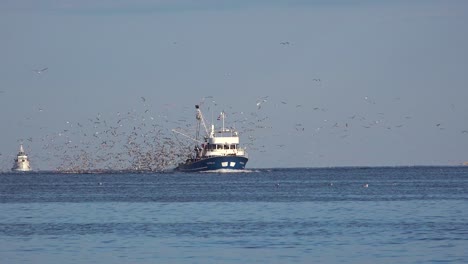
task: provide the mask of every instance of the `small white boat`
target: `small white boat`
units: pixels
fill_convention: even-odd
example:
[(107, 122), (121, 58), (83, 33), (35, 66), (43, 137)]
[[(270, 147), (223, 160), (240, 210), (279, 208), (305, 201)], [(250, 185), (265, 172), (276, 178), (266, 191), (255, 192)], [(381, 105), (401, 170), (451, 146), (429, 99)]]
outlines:
[(29, 162), (28, 157), (24, 151), (23, 146), (21, 143), (19, 152), (17, 156), (14, 160), (14, 164), (12, 170), (13, 171), (21, 171), (25, 172), (27, 171), (31, 171), (30, 163)]

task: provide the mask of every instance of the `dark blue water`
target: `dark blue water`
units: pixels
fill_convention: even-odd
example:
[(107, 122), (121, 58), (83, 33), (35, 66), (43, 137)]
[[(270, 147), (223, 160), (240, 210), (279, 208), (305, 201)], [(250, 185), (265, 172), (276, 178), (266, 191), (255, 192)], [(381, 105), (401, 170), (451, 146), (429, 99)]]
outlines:
[(149, 174), (56, 174), (50, 173), (0, 174), (0, 263), (416, 263), (468, 263), (468, 167), (400, 167), (396, 168), (354, 168), (254, 170), (242, 173), (213, 173), (191, 174), (171, 173)]

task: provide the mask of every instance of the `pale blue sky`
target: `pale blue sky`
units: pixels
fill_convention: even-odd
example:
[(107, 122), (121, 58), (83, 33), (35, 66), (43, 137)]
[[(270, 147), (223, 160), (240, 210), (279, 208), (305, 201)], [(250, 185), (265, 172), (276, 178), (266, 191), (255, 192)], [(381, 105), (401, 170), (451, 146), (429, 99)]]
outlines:
[[(249, 145), (249, 168), (274, 167), (363, 166), (398, 165), (456, 165), (468, 160), (468, 50), (468, 1), (458, 1), (202, 1), (177, 0), (141, 1), (10, 1), (0, 0), (0, 121), (2, 129), (0, 140), (0, 170), (10, 170), (20, 139), (24, 142), (35, 169), (50, 169), (44, 145), (72, 124), (83, 124), (100, 114), (101, 118), (115, 119), (118, 112), (139, 111), (143, 114), (148, 109), (154, 120), (169, 128), (176, 127), (175, 121), (183, 119), (193, 120), (193, 105), (209, 94), (216, 102), (215, 111), (227, 110), (227, 122), (248, 118), (244, 123), (236, 122), (243, 142)], [(256, 104), (258, 99), (268, 96), (259, 110)], [(46, 68), (45, 72), (37, 74), (32, 70)], [(82, 128), (92, 134), (93, 126)]]

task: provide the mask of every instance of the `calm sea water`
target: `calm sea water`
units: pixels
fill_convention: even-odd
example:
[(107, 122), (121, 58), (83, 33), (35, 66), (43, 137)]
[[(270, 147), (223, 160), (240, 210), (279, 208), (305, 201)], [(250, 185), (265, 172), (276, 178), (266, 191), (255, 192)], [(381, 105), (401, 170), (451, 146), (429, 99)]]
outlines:
[(468, 167), (399, 167), (395, 168), (351, 168), (254, 170), (242, 173), (210, 173), (188, 174), (175, 173), (145, 174), (64, 174), (42, 173), (16, 174), (10, 173), (0, 174), (0, 263), (434, 263), (468, 263)]

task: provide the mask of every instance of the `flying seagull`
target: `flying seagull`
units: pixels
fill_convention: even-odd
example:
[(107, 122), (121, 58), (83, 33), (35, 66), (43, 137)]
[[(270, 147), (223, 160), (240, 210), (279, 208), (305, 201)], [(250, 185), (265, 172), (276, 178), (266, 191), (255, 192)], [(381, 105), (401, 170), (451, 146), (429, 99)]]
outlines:
[(261, 104), (265, 102), (267, 102), (267, 98), (270, 96), (262, 96), (264, 97), (259, 97), (261, 98), (257, 99), (256, 105), (259, 110), (261, 108)]
[(258, 100), (256, 104), (258, 109), (260, 109), (261, 108), (261, 104), (265, 102), (267, 102), (267, 100), (265, 99), (261, 100)]
[(47, 70), (49, 69), (47, 67), (39, 70), (33, 70), (35, 73), (40, 74), (46, 71)]

